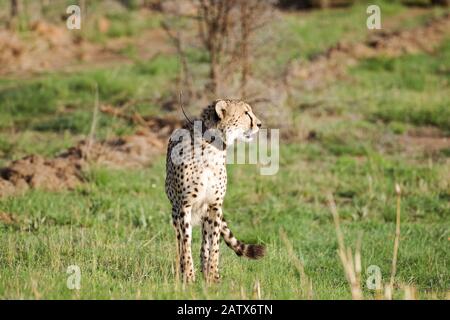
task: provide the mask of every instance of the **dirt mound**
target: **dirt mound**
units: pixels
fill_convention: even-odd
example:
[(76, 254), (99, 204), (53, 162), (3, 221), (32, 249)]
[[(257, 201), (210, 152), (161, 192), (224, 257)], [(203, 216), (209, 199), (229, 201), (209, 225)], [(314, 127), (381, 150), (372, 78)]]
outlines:
[(445, 36), (449, 34), (450, 26), (450, 13), (439, 18), (435, 18), (431, 20), (423, 26), (408, 30), (388, 32), (378, 32), (371, 36), (364, 43), (345, 43), (341, 42), (332, 47), (311, 61), (294, 61), (290, 66), (290, 70), (287, 76), (287, 81), (291, 83), (296, 83), (301, 82), (300, 86), (306, 89), (313, 89), (321, 87), (329, 81), (343, 76), (348, 67), (356, 64), (358, 60), (369, 58), (382, 56), (389, 57), (396, 57), (405, 54), (410, 54), (420, 52), (432, 52), (441, 43)]
[(17, 223), (17, 220), (15, 216), (9, 213), (4, 212), (0, 211), (0, 223), (2, 223), (6, 225), (12, 225)]
[(22, 42), (16, 35), (5, 30), (0, 30), (0, 74), (7, 72), (9, 69), (8, 64), (12, 61), (18, 61), (19, 65), (21, 63), (20, 60), (23, 54), (24, 46)]
[(115, 168), (125, 168), (142, 167), (150, 164), (155, 157), (164, 152), (168, 135), (180, 124), (178, 120), (158, 118), (150, 118), (146, 120), (148, 124), (146, 128), (139, 130), (133, 135), (98, 142), (86, 140), (81, 141), (75, 146), (67, 150), (53, 159), (46, 159), (40, 156), (32, 155), (12, 162), (10, 166), (0, 169), (0, 197), (18, 194), (30, 188), (40, 188), (53, 191), (64, 189), (72, 189), (84, 182), (83, 172), (90, 164), (94, 163)]
[(141, 130), (133, 135), (100, 142), (95, 142), (91, 143), (87, 140), (81, 141), (78, 145), (67, 150), (60, 157), (75, 163), (80, 160), (82, 167), (87, 163), (96, 163), (110, 167), (119, 168), (128, 168), (144, 166), (149, 164), (155, 156), (164, 151), (165, 147), (165, 142), (153, 132), (148, 130)]
[(81, 171), (81, 167), (79, 163), (69, 161), (66, 159), (58, 158), (47, 160), (40, 156), (32, 155), (19, 160), (15, 161), (7, 168), (0, 169), (0, 196), (12, 194), (23, 191), (29, 188), (43, 188), (51, 190), (59, 190), (63, 188), (73, 188), (79, 184), (82, 180)]

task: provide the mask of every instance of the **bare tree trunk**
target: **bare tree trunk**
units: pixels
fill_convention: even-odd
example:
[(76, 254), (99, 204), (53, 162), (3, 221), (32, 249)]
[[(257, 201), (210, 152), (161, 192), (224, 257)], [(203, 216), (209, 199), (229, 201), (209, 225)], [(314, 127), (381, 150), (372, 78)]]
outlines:
[(19, 0), (10, 0), (10, 17), (13, 18), (17, 17), (19, 13)]
[(249, 8), (248, 3), (249, 2), (245, 1), (241, 1), (241, 18), (240, 16), (241, 24), (241, 84), (241, 98), (246, 100), (247, 96), (247, 84), (250, 71), (249, 51), (250, 33)]
[[(255, 53), (253, 40), (258, 29), (264, 26), (270, 17), (274, 0), (190, 0), (198, 12), (194, 17), (198, 24), (198, 36), (201, 46), (208, 54), (208, 80), (206, 86), (207, 96), (216, 98), (223, 93), (228, 80), (234, 76), (239, 76), (240, 88), (235, 94), (241, 95), (243, 99), (249, 99), (249, 84), (252, 73), (252, 67), (253, 57)], [(170, 26), (166, 24), (165, 28), (173, 40), (181, 59), (183, 70), (187, 65), (186, 58), (181, 47), (180, 34), (170, 33)], [(184, 72), (186, 76), (189, 72)]]
[(18, 17), (21, 10), (21, 5), (20, 0), (10, 0), (10, 17), (7, 23), (7, 27), (12, 30), (15, 30), (19, 24)]
[(213, 50), (211, 51), (210, 52), (210, 82), (209, 86), (212, 94), (215, 96), (219, 95), (218, 94), (219, 74), (219, 61), (217, 54), (218, 53)]
[(14, 18), (18, 16), (19, 14), (19, 0), (12, 0), (10, 1), (11, 5), (11, 9), (10, 14), (11, 12), (11, 18)]
[(209, 75), (209, 81), (208, 88), (211, 94), (217, 97), (220, 92), (219, 88), (220, 84), (221, 68), (226, 49), (225, 43), (228, 41), (228, 35), (231, 20), (230, 13), (237, 1), (233, 0), (219, 1), (215, 0), (200, 0), (198, 8), (199, 33), (204, 46), (207, 50), (210, 58)]
[(437, 5), (450, 6), (450, 0), (432, 0), (432, 4), (435, 5)]

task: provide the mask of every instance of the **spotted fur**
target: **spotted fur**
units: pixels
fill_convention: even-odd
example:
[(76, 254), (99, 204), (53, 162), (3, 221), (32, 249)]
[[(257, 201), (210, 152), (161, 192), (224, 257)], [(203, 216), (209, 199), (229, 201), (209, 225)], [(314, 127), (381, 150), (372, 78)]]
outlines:
[[(254, 114), (248, 104), (238, 100), (218, 100), (204, 109), (200, 119), (202, 135), (195, 141), (194, 123), (187, 122), (184, 127), (189, 134), (180, 137), (180, 132), (174, 132), (170, 138), (167, 152), (166, 171), (166, 193), (172, 205), (172, 219), (177, 239), (177, 253), (179, 269), (183, 280), (187, 282), (196, 281), (191, 249), (192, 231), (192, 225), (200, 224), (202, 229), (201, 262), (201, 269), (206, 281), (217, 281), (219, 277), (219, 241), (221, 236), (229, 247), (238, 255), (253, 259), (258, 259), (264, 256), (265, 248), (261, 245), (246, 244), (235, 238), (223, 217), (222, 207), (227, 185), (226, 160), (226, 147), (230, 145), (237, 139), (247, 140), (258, 132), (261, 122)], [(179, 157), (175, 161), (172, 155)], [(197, 149), (193, 148), (198, 141)], [(194, 150), (199, 150), (196, 155)]]

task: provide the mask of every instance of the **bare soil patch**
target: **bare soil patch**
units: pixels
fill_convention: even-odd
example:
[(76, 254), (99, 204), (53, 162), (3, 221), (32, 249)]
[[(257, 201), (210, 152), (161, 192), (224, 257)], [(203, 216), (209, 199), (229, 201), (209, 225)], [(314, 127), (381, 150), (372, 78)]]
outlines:
[(9, 213), (4, 212), (0, 211), (0, 223), (2, 223), (8, 225), (13, 225), (17, 223), (18, 222), (15, 216)]
[(446, 149), (450, 149), (450, 138), (437, 128), (431, 127), (421, 127), (410, 130), (404, 134), (399, 137), (399, 142), (402, 147), (406, 153), (410, 154), (414, 154), (421, 153), (427, 155), (432, 156), (438, 153), (442, 150)]
[(65, 189), (73, 189), (85, 181), (83, 171), (87, 169), (89, 165), (93, 163), (115, 168), (135, 168), (149, 165), (156, 156), (164, 152), (168, 136), (177, 127), (181, 126), (181, 121), (174, 119), (150, 118), (145, 120), (149, 125), (140, 129), (133, 135), (102, 141), (83, 140), (73, 147), (52, 159), (46, 159), (38, 155), (30, 155), (13, 162), (7, 167), (0, 169), (0, 197), (14, 195), (25, 191), (31, 188), (39, 188), (54, 191)]
[(31, 27), (30, 33), (21, 38), (16, 32), (6, 29), (0, 31), (0, 75), (6, 75), (13, 74), (18, 75), (59, 69), (71, 64), (84, 61), (90, 61), (94, 59), (109, 59), (115, 56), (111, 53), (106, 51), (99, 45), (92, 44), (86, 41), (78, 34), (62, 27), (57, 26), (41, 21), (36, 21)]
[(26, 74), (52, 71), (71, 70), (80, 66), (87, 67), (93, 65), (97, 67), (119, 62), (124, 63), (133, 61), (120, 52), (130, 46), (135, 46), (139, 57), (143, 59), (147, 59), (161, 52), (168, 52), (172, 49), (162, 29), (156, 29), (146, 30), (136, 37), (111, 39), (104, 45), (87, 41), (78, 31), (69, 30), (63, 26), (56, 25), (42, 21), (36, 21), (31, 25), (29, 34), (22, 36), (12, 30), (0, 29), (0, 75), (5, 76), (9, 75), (22, 76)]

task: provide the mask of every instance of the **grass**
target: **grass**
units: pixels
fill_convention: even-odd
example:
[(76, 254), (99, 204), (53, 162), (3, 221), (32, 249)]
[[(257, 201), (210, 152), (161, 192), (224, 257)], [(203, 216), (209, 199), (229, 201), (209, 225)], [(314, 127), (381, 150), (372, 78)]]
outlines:
[[(304, 283), (312, 284), (312, 299), (350, 299), (351, 295), (337, 252), (339, 247), (327, 199), (329, 192), (334, 195), (347, 245), (354, 248), (361, 233), (362, 290), (365, 298), (376, 298), (376, 293), (366, 287), (367, 268), (372, 265), (380, 267), (384, 283), (389, 282), (395, 233), (396, 211), (395, 182), (402, 186), (401, 233), (393, 298), (403, 298), (404, 292), (398, 287), (405, 284), (415, 286), (423, 299), (445, 298), (450, 287), (449, 244), (450, 207), (448, 151), (444, 150), (431, 156), (421, 152), (409, 153), (397, 138), (420, 126), (433, 126), (448, 136), (448, 60), (450, 47), (447, 40), (435, 53), (365, 60), (350, 70), (350, 78), (332, 84), (323, 91), (302, 93), (298, 106), (309, 103), (312, 107), (292, 107), (295, 129), (316, 132), (314, 139), (280, 143), (280, 171), (275, 176), (261, 176), (256, 165), (230, 165), (228, 188), (224, 211), (230, 227), (239, 239), (267, 244), (268, 255), (260, 261), (249, 261), (238, 257), (222, 243), (220, 265), (222, 281), (219, 286), (206, 286), (199, 271), (200, 236), (198, 228), (194, 230), (194, 256), (198, 281), (187, 289), (175, 281), (175, 242), (170, 220), (170, 207), (164, 193), (165, 158), (157, 157), (152, 166), (139, 170), (118, 170), (96, 167), (85, 173), (87, 182), (74, 191), (49, 192), (44, 190), (32, 190), (20, 196), (0, 199), (0, 211), (15, 216), (13, 224), (0, 219), (0, 298), (89, 299), (133, 298), (150, 299), (205, 298), (238, 299), (256, 298), (255, 287), (259, 282), (262, 299), (301, 299), (310, 298)], [(169, 55), (112, 68), (66, 73), (47, 74), (28, 80), (0, 79), (0, 165), (29, 153), (52, 156), (89, 133), (94, 101), (94, 86), (98, 84), (101, 103), (120, 105), (128, 101), (165, 95), (179, 69), (175, 57)], [(289, 26), (279, 38), (287, 39), (277, 64), (283, 65), (293, 54), (301, 54), (305, 59), (333, 44), (352, 28), (347, 16), (357, 18), (362, 5), (348, 9), (310, 13), (301, 20), (289, 16), (285, 23)], [(97, 136), (119, 135), (134, 130), (130, 125), (120, 120), (100, 115)], [(69, 265), (78, 265), (81, 270), (81, 290), (69, 290), (66, 285)], [(160, 106), (144, 103), (135, 107), (145, 115), (161, 112)], [(205, 62), (203, 52), (189, 51), (189, 60), (200, 65)], [(388, 14), (394, 16), (407, 10), (397, 4), (390, 4)], [(329, 23), (338, 23), (331, 33), (325, 34)]]
[[(9, 81), (4, 84), (4, 88), (0, 90), (0, 98), (2, 102), (2, 108), (6, 119), (14, 118), (14, 125), (18, 125), (22, 119), (25, 125), (30, 125), (27, 121), (30, 117), (45, 116), (59, 111), (63, 112), (69, 109), (89, 109), (92, 104), (95, 85), (98, 84), (99, 90), (99, 97), (102, 102), (118, 105), (122, 104), (131, 99), (146, 98), (160, 94), (166, 88), (168, 83), (177, 74), (178, 66), (175, 57), (166, 57), (159, 56), (147, 61), (141, 61), (131, 66), (119, 66), (114, 68), (86, 71), (76, 74), (51, 74), (22, 82)], [(9, 124), (4, 119), (3, 126)]]
[[(300, 279), (279, 236), (279, 228), (285, 230), (313, 285), (314, 298), (325, 299), (350, 298), (346, 282), (336, 255), (337, 244), (331, 219), (323, 196), (327, 190), (335, 192), (348, 243), (354, 243), (358, 232), (364, 231), (362, 250), (363, 271), (370, 265), (379, 265), (385, 280), (389, 277), (395, 222), (395, 197), (392, 181), (400, 181), (405, 187), (405, 202), (402, 215), (402, 236), (398, 265), (397, 282), (414, 284), (422, 293), (434, 291), (442, 295), (449, 286), (447, 236), (449, 219), (447, 206), (445, 214), (432, 209), (426, 202), (439, 202), (439, 194), (446, 191), (436, 187), (437, 176), (425, 168), (422, 174), (409, 170), (396, 172), (381, 164), (357, 170), (351, 160), (327, 163), (320, 169), (325, 175), (317, 174), (316, 162), (310, 163), (299, 151), (297, 146), (283, 146), (282, 152), (285, 162), (278, 175), (271, 177), (260, 176), (254, 167), (231, 166), (229, 191), (225, 204), (225, 213), (235, 233), (242, 239), (264, 242), (268, 247), (268, 257), (258, 262), (240, 259), (223, 245), (221, 263), (223, 279), (221, 287), (204, 288), (204, 283), (200, 281), (187, 291), (175, 288), (173, 271), (174, 253), (173, 231), (170, 225), (169, 207), (163, 191), (163, 178), (164, 162), (161, 158), (153, 167), (140, 171), (115, 171), (103, 169), (94, 170), (88, 175), (90, 183), (75, 192), (50, 193), (42, 191), (32, 191), (23, 196), (2, 200), (0, 210), (14, 214), (20, 223), (11, 226), (3, 225), (1, 235), (1, 251), (2, 275), (0, 279), (0, 296), (12, 298), (34, 298), (35, 294), (31, 287), (31, 278), (37, 283), (36, 291), (44, 298), (136, 298), (241, 298), (241, 290), (250, 298), (255, 281), (260, 281), (263, 298), (305, 298), (299, 285)], [(65, 288), (66, 268), (74, 264), (80, 266), (82, 273), (82, 288), (78, 293)], [(415, 189), (419, 184), (430, 190), (427, 197), (420, 197), (422, 202), (416, 203), (419, 195)], [(199, 230), (194, 231), (194, 255), (199, 251)], [(373, 176), (373, 194), (367, 193), (368, 175)], [(416, 207), (429, 209), (424, 216), (416, 216)], [(360, 215), (361, 205), (366, 205), (367, 215)], [(341, 191), (353, 189), (351, 198)], [(365, 289), (365, 295), (374, 296), (372, 291)]]
[(102, 18), (108, 21), (109, 26), (105, 32), (99, 32), (98, 27), (99, 17), (96, 17), (88, 21), (88, 25), (83, 34), (85, 38), (93, 42), (106, 43), (109, 39), (118, 38), (127, 38), (137, 36), (144, 31), (158, 27), (161, 21), (162, 16), (154, 13), (143, 13), (139, 11), (127, 11), (123, 9), (107, 12)]
[[(108, 40), (116, 38), (127, 38), (137, 36), (142, 32), (158, 27), (163, 16), (159, 13), (143, 10), (137, 10), (139, 5), (137, 1), (95, 1), (90, 1), (87, 9), (81, 7), (82, 25), (80, 35), (90, 41), (100, 43), (106, 43)], [(54, 3), (41, 4), (31, 0), (23, 0), (17, 19), (17, 28), (24, 36), (30, 31), (30, 25), (37, 20), (44, 20), (56, 25), (62, 22), (61, 15), (65, 13), (67, 7), (74, 4), (74, 1), (59, 0)], [(2, 2), (0, 5), (0, 16), (7, 21), (9, 20), (9, 2)], [(99, 25), (101, 21), (106, 22), (107, 28), (101, 32)]]
[(439, 127), (446, 131), (450, 131), (450, 111), (448, 107), (450, 103), (448, 92), (450, 85), (450, 75), (448, 71), (450, 67), (450, 41), (446, 40), (436, 55), (419, 54), (407, 56), (402, 58), (376, 58), (363, 61), (354, 71), (357, 81), (361, 83), (361, 90), (371, 87), (384, 94), (374, 94), (368, 100), (370, 118), (386, 121), (398, 121), (410, 123), (417, 125), (431, 125)]
[[(299, 14), (295, 12), (286, 14), (273, 25), (269, 30), (268, 35), (269, 39), (272, 44), (271, 48), (277, 52), (274, 59), (271, 54), (268, 59), (262, 59), (261, 68), (268, 65), (282, 66), (294, 58), (309, 59), (341, 41), (354, 41), (363, 40), (369, 31), (365, 26), (367, 17), (366, 10), (368, 4), (358, 3), (353, 6), (345, 9), (325, 10), (318, 10), (305, 14)], [(383, 18), (388, 18), (401, 13), (405, 10), (400, 4), (390, 1), (373, 1), (369, 4), (379, 4), (383, 13)], [(285, 36), (281, 37), (276, 36), (282, 32)]]
[[(176, 58), (172, 56), (157, 56), (150, 60), (137, 62), (132, 65), (66, 74), (59, 73), (43, 75), (32, 79), (21, 81), (7, 79), (0, 82), (0, 95), (2, 116), (0, 120), (0, 141), (10, 140), (11, 132), (19, 130), (26, 136), (36, 135), (42, 138), (46, 136), (57, 145), (47, 143), (45, 147), (58, 152), (59, 140), (54, 139), (54, 133), (73, 136), (72, 142), (83, 135), (87, 135), (90, 129), (94, 100), (95, 86), (98, 85), (100, 103), (119, 106), (131, 100), (146, 101), (152, 98), (158, 98), (171, 88), (171, 82), (178, 73), (178, 64)], [(133, 131), (132, 127), (121, 119), (102, 114), (97, 125), (97, 138), (103, 138), (113, 135), (122, 135)], [(143, 115), (161, 112), (160, 107), (148, 102), (140, 102), (133, 107)], [(35, 145), (26, 146), (19, 142), (13, 147), (20, 155), (35, 149)], [(0, 153), (6, 154), (6, 158), (10, 159), (14, 157), (8, 142), (0, 143)], [(17, 138), (23, 141), (23, 136)]]

